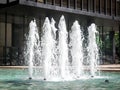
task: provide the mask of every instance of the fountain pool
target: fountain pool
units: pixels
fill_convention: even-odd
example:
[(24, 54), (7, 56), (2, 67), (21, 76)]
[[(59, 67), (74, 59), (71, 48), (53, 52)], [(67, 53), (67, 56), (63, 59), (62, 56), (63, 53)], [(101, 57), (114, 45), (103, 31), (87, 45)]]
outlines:
[[(55, 82), (51, 81), (37, 80), (29, 80), (28, 78), (28, 74), (27, 69), (0, 69), (0, 90), (120, 90), (120, 72), (106, 72), (102, 73), (101, 71), (101, 77), (91, 78), (86, 79), (82, 79), (71, 81), (66, 81), (62, 82), (64, 81)], [(107, 78), (109, 81), (109, 83), (104, 82)]]

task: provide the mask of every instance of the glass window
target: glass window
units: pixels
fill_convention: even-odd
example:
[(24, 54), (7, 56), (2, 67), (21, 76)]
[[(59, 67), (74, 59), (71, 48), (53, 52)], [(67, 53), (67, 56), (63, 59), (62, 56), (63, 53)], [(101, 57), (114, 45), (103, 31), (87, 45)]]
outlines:
[(61, 4), (61, 0), (55, 0), (55, 5), (60, 6)]
[(107, 0), (107, 14), (110, 15), (111, 15), (111, 4), (110, 0)]
[(81, 9), (82, 1), (83, 0), (77, 0), (77, 9)]
[(13, 35), (12, 40), (12, 45), (16, 47), (21, 47), (22, 43), (23, 45), (23, 39), (24, 41), (23, 37), (24, 39), (23, 31), (24, 33), (23, 28), (23, 17), (15, 16), (13, 17), (14, 19), (12, 26), (12, 37)]
[(83, 0), (83, 9), (86, 10), (87, 10), (88, 6), (88, 0)]
[(120, 44), (119, 46), (120, 42), (120, 37), (119, 36), (120, 32), (118, 31), (119, 29), (117, 26), (117, 30), (115, 32), (115, 37), (114, 35), (115, 39), (115, 59), (116, 63), (120, 63)]
[(112, 0), (112, 15), (114, 15), (115, 17), (116, 13), (116, 8), (115, 10), (116, 7), (116, 3), (115, 5), (116, 1), (115, 3), (116, 0)]
[(114, 63), (113, 60), (113, 43), (114, 31), (112, 31), (112, 27), (104, 27), (103, 38), (103, 52), (105, 56), (104, 55), (105, 63)]
[(117, 2), (117, 15), (120, 16), (120, 0), (118, 1)]
[(103, 27), (101, 26), (97, 26), (97, 30), (99, 33), (100, 34), (96, 34), (97, 46), (98, 44), (99, 51), (99, 55), (100, 61), (99, 59), (99, 64), (104, 64), (103, 55), (103, 51), (102, 53), (103, 49), (103, 33), (102, 35), (103, 29), (102, 31)]
[(52, 0), (46, 0), (47, 4), (52, 4)]
[(68, 1), (69, 0), (63, 0), (62, 3), (63, 8), (64, 7), (67, 7)]
[(99, 9), (100, 5), (99, 0), (96, 0), (96, 12), (99, 12), (100, 8)]
[(105, 0), (101, 0), (101, 13), (105, 14)]
[(0, 22), (0, 46), (3, 46), (1, 47), (5, 46), (5, 23), (4, 22)]
[(4, 65), (5, 64), (7, 64), (6, 59), (9, 59), (8, 52), (9, 54), (9, 49), (12, 45), (12, 25), (10, 19), (11, 21), (11, 18), (8, 14), (7, 17), (7, 21), (5, 24), (5, 18), (4, 20), (5, 16), (6, 15), (2, 16), (1, 14), (0, 19), (1, 17), (0, 26), (0, 59), (3, 60)]
[(43, 3), (45, 1), (43, 0), (37, 0), (37, 2)]
[(27, 0), (30, 1), (34, 1), (35, 2), (37, 0)]
[(75, 4), (74, 0), (70, 0), (70, 8), (75, 8), (74, 4)]
[(92, 11), (93, 13), (94, 9), (94, 0), (90, 0), (90, 11)]
[(17, 0), (9, 0), (9, 2), (12, 2)]

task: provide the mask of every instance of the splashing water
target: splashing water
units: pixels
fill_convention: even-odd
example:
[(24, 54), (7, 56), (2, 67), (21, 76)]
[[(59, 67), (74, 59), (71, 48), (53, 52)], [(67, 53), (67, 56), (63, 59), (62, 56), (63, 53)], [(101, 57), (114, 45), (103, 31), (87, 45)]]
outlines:
[[(32, 77), (33, 73), (33, 69), (35, 65), (35, 61), (34, 63), (35, 57), (35, 53), (37, 56), (36, 51), (40, 51), (39, 44), (39, 36), (37, 27), (36, 22), (35, 20), (34, 20), (30, 22), (29, 29), (30, 27), (29, 33), (27, 37), (26, 47), (27, 45), (25, 53), (25, 59), (30, 61), (28, 61), (29, 69), (28, 67), (29, 73), (29, 77), (32, 78), (33, 76)], [(37, 58), (41, 57), (40, 56), (40, 54), (39, 54)]]
[(82, 45), (83, 41), (83, 36), (81, 31), (80, 26), (78, 23), (78, 21), (75, 21), (73, 24), (72, 28), (71, 26), (70, 40), (71, 53), (72, 59), (72, 67), (73, 71), (72, 69), (73, 77), (77, 78), (81, 76), (83, 72), (83, 49)]
[(59, 36), (58, 45), (59, 55), (58, 53), (59, 57), (58, 59), (59, 63), (60, 70), (61, 74), (60, 72), (62, 78), (64, 79), (68, 78), (69, 74), (68, 65), (69, 65), (68, 60), (68, 40), (67, 42), (68, 37), (68, 33), (66, 28), (66, 24), (65, 21), (64, 16), (61, 16), (58, 26), (59, 28)]
[(44, 65), (43, 69), (44, 67), (44, 78), (46, 79), (50, 79), (52, 74), (51, 75), (52, 71), (52, 70), (54, 66), (54, 60), (53, 62), (54, 58), (54, 53), (55, 43), (56, 43), (53, 37), (52, 32), (52, 30), (55, 35), (56, 29), (54, 27), (54, 22), (53, 18), (52, 21), (51, 25), (50, 22), (48, 18), (46, 18), (43, 26), (43, 30), (42, 41), (42, 55), (44, 62), (43, 66)]
[(92, 23), (91, 26), (88, 27), (88, 34), (89, 32), (88, 39), (88, 47), (87, 48), (88, 52), (88, 56), (90, 68), (90, 72), (92, 76), (96, 76), (96, 74), (95, 74), (97, 71), (97, 61), (99, 58), (98, 53), (98, 49), (96, 41), (96, 33), (99, 33), (96, 31), (96, 27), (95, 24)]
[[(28, 60), (29, 72), (29, 77), (34, 77), (33, 71), (34, 72), (41, 73), (43, 74), (38, 74), (38, 77), (41, 77), (42, 79), (51, 81), (66, 80), (80, 79), (83, 76), (85, 76), (84, 70), (85, 71), (84, 67), (85, 67), (83, 59), (84, 58), (83, 45), (84, 36), (81, 30), (81, 28), (78, 22), (79, 21), (75, 21), (72, 26), (71, 29), (70, 33), (68, 33), (64, 16), (61, 16), (58, 26), (58, 30), (55, 26), (55, 21), (52, 17), (51, 22), (50, 21), (48, 17), (47, 16), (43, 25), (42, 32), (41, 41), (39, 40), (39, 36), (37, 26), (35, 20), (30, 22), (30, 29), (29, 34), (27, 38), (26, 48), (26, 52), (25, 59)], [(91, 25), (88, 29), (89, 34), (88, 37), (88, 46), (86, 49), (88, 52), (88, 59), (89, 63), (86, 65), (91, 68), (90, 69), (88, 72), (90, 72), (89, 76), (95, 76), (96, 74), (97, 68), (96, 70), (97, 64), (97, 60), (99, 59), (98, 54), (98, 50), (96, 42), (96, 28), (95, 24), (91, 24)], [(57, 37), (56, 32), (58, 32), (58, 36)], [(37, 68), (35, 71), (32, 69)], [(67, 36), (69, 35), (70, 37)]]

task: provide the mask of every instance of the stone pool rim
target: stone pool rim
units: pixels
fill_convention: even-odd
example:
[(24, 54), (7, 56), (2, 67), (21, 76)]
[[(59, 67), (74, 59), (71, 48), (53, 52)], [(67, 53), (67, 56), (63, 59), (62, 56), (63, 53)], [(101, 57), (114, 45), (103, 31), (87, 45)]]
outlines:
[[(98, 70), (103, 71), (107, 71), (114, 72), (112, 71), (116, 72), (120, 72), (120, 64), (114, 64), (110, 65), (98, 65), (97, 69), (98, 67)], [(0, 66), (0, 69), (28, 69), (28, 66)], [(85, 66), (85, 69), (88, 70), (88, 67)]]

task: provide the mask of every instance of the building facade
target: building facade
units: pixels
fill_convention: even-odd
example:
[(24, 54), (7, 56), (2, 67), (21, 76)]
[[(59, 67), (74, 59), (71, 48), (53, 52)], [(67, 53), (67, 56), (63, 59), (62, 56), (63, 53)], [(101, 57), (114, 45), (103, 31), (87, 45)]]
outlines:
[(119, 41), (120, 35), (120, 0), (0, 0), (0, 65), (24, 65), (25, 61), (24, 62), (23, 54), (25, 42), (25, 35), (28, 33), (29, 29), (29, 24), (31, 20), (36, 19), (39, 30), (40, 32), (45, 19), (45, 17), (54, 18), (56, 22), (56, 27), (60, 18), (62, 14), (63, 15), (65, 16), (67, 27), (69, 31), (73, 23), (77, 19), (84, 30), (85, 33), (87, 28), (93, 22), (97, 25), (97, 29), (99, 32), (99, 40), (100, 46), (99, 44), (100, 50), (100, 60), (101, 60), (100, 64), (115, 64), (120, 63), (120, 39)]

